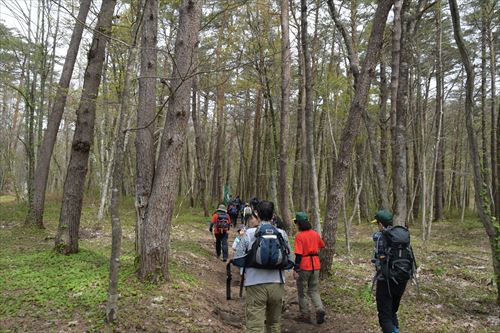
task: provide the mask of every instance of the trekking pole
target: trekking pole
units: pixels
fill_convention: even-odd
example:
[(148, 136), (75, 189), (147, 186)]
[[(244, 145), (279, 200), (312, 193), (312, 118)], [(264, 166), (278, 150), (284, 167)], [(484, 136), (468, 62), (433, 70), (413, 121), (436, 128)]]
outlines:
[(239, 297), (242, 298), (244, 286), (244, 269), (243, 271), (240, 275), (240, 282)]
[(231, 264), (232, 260), (229, 260), (226, 266), (227, 279), (226, 280), (226, 298), (227, 300), (231, 300), (231, 283), (232, 279)]

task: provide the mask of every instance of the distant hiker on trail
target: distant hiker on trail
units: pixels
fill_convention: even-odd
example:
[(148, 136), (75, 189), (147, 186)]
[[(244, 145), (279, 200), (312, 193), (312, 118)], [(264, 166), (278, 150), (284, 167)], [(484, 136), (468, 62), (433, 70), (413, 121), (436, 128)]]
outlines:
[(233, 227), (236, 227), (238, 216), (238, 210), (233, 200), (228, 206), (228, 212), (230, 216), (232, 223)]
[(248, 226), (248, 222), (250, 218), (252, 215), (252, 209), (248, 203), (246, 203), (244, 208), (243, 211), (243, 217), (244, 223), (247, 227)]
[(236, 266), (244, 267), (244, 285), (246, 289), (246, 307), (245, 311), (246, 321), (246, 333), (260, 333), (265, 332), (280, 333), (282, 305), (284, 294), (285, 274), (284, 270), (293, 267), (293, 261), (289, 259), (290, 249), (286, 232), (271, 225), (271, 221), (274, 211), (274, 203), (262, 200), (257, 207), (258, 225), (247, 230), (236, 250), (233, 262)]
[(295, 239), (295, 263), (293, 275), (297, 283), (297, 288), (300, 314), (297, 320), (303, 322), (310, 322), (309, 307), (308, 301), (306, 297), (306, 291), (313, 303), (316, 313), (316, 320), (317, 324), (322, 324), (325, 320), (325, 313), (318, 289), (319, 283), (319, 277), (320, 263), (318, 255), (320, 249), (324, 248), (325, 244), (319, 235), (312, 227), (305, 212), (297, 212), (294, 221), (297, 226), (299, 231)]
[(374, 280), (376, 284), (376, 299), (379, 322), (383, 333), (400, 333), (397, 313), (401, 299), (406, 287), (408, 280), (413, 277), (416, 270), (416, 265), (414, 255), (411, 248), (409, 231), (405, 227), (399, 226), (392, 227), (392, 223), (393, 217), (391, 213), (385, 210), (378, 210), (372, 223), (377, 224), (379, 230), (373, 234), (374, 248), (374, 257), (372, 260), (376, 269)]
[(252, 197), (250, 200), (250, 205), (253, 210), (256, 210), (259, 203), (259, 199), (256, 197)]
[(238, 229), (238, 234), (235, 238), (233, 242), (232, 248), (235, 250), (237, 249), (237, 247), (241, 240), (244, 236), (246, 231), (246, 229), (245, 225), (241, 224)]
[(223, 261), (226, 262), (228, 257), (228, 231), (231, 225), (231, 219), (227, 213), (226, 208), (222, 203), (212, 217), (210, 225), (209, 231), (214, 234), (216, 241), (216, 254), (219, 259), (222, 251)]

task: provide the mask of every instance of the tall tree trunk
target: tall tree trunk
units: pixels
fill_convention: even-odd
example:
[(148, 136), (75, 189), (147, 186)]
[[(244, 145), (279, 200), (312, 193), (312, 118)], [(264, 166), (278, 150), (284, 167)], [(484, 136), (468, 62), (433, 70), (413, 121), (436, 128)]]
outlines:
[(312, 224), (318, 233), (321, 233), (319, 198), (316, 164), (314, 150), (314, 144), (313, 140), (314, 136), (313, 111), (313, 103), (312, 78), (311, 57), (309, 48), (307, 28), (307, 0), (301, 0), (301, 36), (302, 48), (304, 56), (305, 82), (305, 112), (306, 128), (307, 156), (309, 172), (309, 185), (311, 205), (311, 220)]
[[(389, 96), (389, 88), (387, 84), (386, 67), (384, 59), (380, 60), (380, 104), (379, 121), (378, 121), (380, 129), (380, 158), (382, 170), (385, 176), (389, 175), (388, 174), (388, 169), (387, 167), (389, 154), (389, 146), (388, 137), (390, 132), (389, 129), (388, 122), (391, 121), (390, 118), (387, 118), (387, 103)], [(387, 203), (380, 203), (386, 209), (390, 208), (389, 194), (387, 189)]]
[(106, 47), (111, 31), (113, 13), (117, 0), (109, 0), (102, 3), (92, 42), (88, 55), (88, 64), (85, 72), (85, 76), (80, 103), (77, 112), (76, 126), (72, 144), (70, 160), (64, 185), (63, 197), (58, 230), (55, 239), (55, 250), (65, 254), (78, 252), (78, 237), (85, 179), (87, 173), (89, 153), (92, 145), (96, 106), (96, 101), (98, 94)]
[(473, 115), (474, 73), (473, 66), (471, 62), (462, 36), (460, 24), (460, 18), (457, 5), (456, 0), (449, 0), (450, 11), (452, 17), (454, 36), (467, 74), (466, 87), (465, 114), (466, 112), (466, 127), (468, 135), (469, 150), (473, 169), (473, 180), (475, 191), (475, 201), (479, 216), (482, 223), (489, 238), (492, 252), (492, 258), (497, 288), (497, 302), (500, 306), (500, 248), (498, 241), (500, 234), (500, 222), (492, 218), (489, 212), (488, 196), (484, 195), (484, 187), (477, 142), (473, 125)]
[[(140, 23), (136, 22), (134, 29), (133, 40), (129, 50), (123, 85), (121, 92), (121, 96), (120, 113), (118, 121), (116, 140), (113, 147), (114, 153), (113, 167), (111, 187), (111, 203), (110, 208), (111, 216), (112, 238), (110, 261), (110, 267), (108, 293), (108, 297), (106, 307), (106, 322), (113, 322), (117, 319), (118, 303), (118, 282), (119, 274), (122, 231), (119, 210), (119, 206), (121, 195), (121, 189), (123, 174), (124, 157), (126, 146), (126, 135), (125, 128), (128, 117), (132, 76), (138, 51), (136, 44)], [(137, 18), (141, 17), (143, 4), (143, 0), (139, 2), (139, 7)]]
[[(435, 172), (434, 181), (434, 220), (438, 221), (443, 219), (444, 178), (444, 144), (442, 141), (442, 126), (444, 118), (443, 111), (443, 76), (442, 53), (442, 43), (441, 14), (441, 1), (437, 0), (435, 5), (436, 35), (436, 110), (437, 124), (436, 131), (434, 171)], [(430, 239), (432, 222), (430, 219), (427, 234), (427, 239)]]
[(393, 223), (396, 225), (405, 225), (407, 216), (407, 198), (408, 194), (407, 181), (406, 142), (406, 123), (408, 107), (408, 64), (410, 56), (410, 49), (407, 25), (408, 16), (407, 14), (410, 4), (410, 0), (403, 0), (403, 4), (401, 8), (401, 18), (405, 18), (401, 23), (401, 29), (399, 43), (395, 40), (398, 37), (394, 37), (394, 48), (400, 48), (399, 55), (399, 74), (397, 86), (395, 113), (392, 115), (396, 117), (392, 140), (392, 146), (393, 152), (392, 156), (393, 196), (394, 218)]
[(141, 59), (139, 83), (139, 94), (137, 116), (137, 131), (135, 140), (136, 154), (136, 159), (135, 204), (137, 216), (135, 232), (135, 237), (136, 253), (140, 255), (141, 251), (140, 247), (143, 243), (142, 237), (146, 210), (148, 205), (152, 189), (152, 183), (155, 172), (155, 146), (154, 142), (156, 103), (157, 48), (158, 0), (145, 0), (142, 26), (141, 41)]
[(288, 165), (289, 135), (290, 86), (290, 66), (291, 58), (290, 51), (289, 28), (289, 5), (288, 0), (281, 0), (281, 30), (282, 34), (281, 53), (281, 76), (282, 80), (281, 87), (281, 101), (280, 134), (279, 169), (279, 176), (278, 181), (279, 183), (278, 198), (282, 221), (284, 222), (285, 230), (290, 232), (291, 226), (291, 217), (289, 207)]
[(500, 180), (498, 179), (500, 176), (500, 155), (498, 150), (500, 146), (500, 129), (498, 123), (500, 119), (499, 111), (496, 108), (496, 79), (497, 67), (496, 63), (495, 40), (492, 29), (492, 23), (490, 20), (487, 29), (490, 55), (489, 53), (490, 67), (490, 84), (491, 98), (490, 102), (491, 124), (491, 152), (492, 182), (491, 186), (493, 190), (494, 204), (497, 220), (500, 220)]
[(195, 147), (197, 168), (197, 175), (199, 187), (200, 195), (205, 216), (209, 216), (208, 206), (206, 192), (206, 176), (205, 155), (204, 134), (200, 126), (198, 120), (197, 90), (198, 84), (196, 76), (193, 80), (192, 103), (191, 113), (192, 117), (193, 126), (195, 135)]
[(251, 179), (250, 196), (254, 196), (257, 195), (258, 185), (258, 181), (260, 177), (260, 162), (259, 164), (260, 156), (259, 148), (260, 138), (261, 117), (262, 107), (262, 93), (259, 88), (256, 92), (256, 105), (254, 121), (253, 138), (252, 156), (251, 161), (251, 165), (247, 179)]
[(58, 86), (53, 106), (47, 121), (47, 128), (40, 147), (38, 157), (34, 178), (34, 191), (32, 205), (29, 206), (27, 221), (39, 227), (43, 227), (43, 218), (45, 195), (52, 154), (67, 98), (67, 93), (77, 56), (87, 15), (91, 4), (91, 0), (81, 0), (80, 7), (70, 41)]
[(352, 156), (355, 140), (359, 130), (359, 125), (362, 115), (367, 104), (369, 88), (374, 75), (374, 70), (379, 58), (379, 53), (381, 49), (383, 41), (383, 34), (385, 27), (388, 14), (393, 3), (393, 0), (380, 0), (376, 10), (366, 53), (361, 70), (353, 101), (350, 108), (348, 118), (342, 133), (339, 157), (335, 165), (335, 171), (329, 191), (324, 226), (324, 232), (323, 236), (326, 246), (324, 250), (320, 252), (321, 265), (321, 276), (326, 277), (330, 273), (335, 251), (338, 217), (342, 202), (348, 171), (352, 161)]
[(202, 0), (184, 0), (179, 11), (179, 25), (175, 44), (172, 86), (172, 93), (169, 100), (157, 166), (150, 199), (147, 209), (143, 232), (139, 269), (139, 276), (142, 281), (148, 280), (154, 282), (158, 282), (162, 280), (169, 280), (168, 261), (171, 226), (183, 149), (189, 116), (189, 101), (192, 84), (192, 76), (197, 69), (192, 65), (195, 55), (201, 16)]

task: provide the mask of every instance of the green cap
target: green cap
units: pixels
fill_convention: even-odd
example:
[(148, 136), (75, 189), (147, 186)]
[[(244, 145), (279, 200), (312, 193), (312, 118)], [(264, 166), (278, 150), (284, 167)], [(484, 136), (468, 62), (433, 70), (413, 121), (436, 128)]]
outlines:
[(375, 224), (379, 222), (383, 224), (384, 226), (391, 225), (392, 225), (393, 215), (389, 211), (385, 210), (380, 210), (375, 214), (375, 218), (371, 223)]
[(307, 221), (308, 219), (307, 213), (303, 212), (297, 212), (294, 220), (296, 222), (303, 221)]

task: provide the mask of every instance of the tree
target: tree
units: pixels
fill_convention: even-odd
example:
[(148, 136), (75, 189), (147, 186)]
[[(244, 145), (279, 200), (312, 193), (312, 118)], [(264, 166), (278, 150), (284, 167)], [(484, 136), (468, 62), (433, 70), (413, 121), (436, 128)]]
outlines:
[(184, 0), (179, 10), (179, 25), (175, 44), (174, 59), (172, 74), (171, 89), (159, 155), (150, 198), (147, 208), (142, 233), (140, 250), (139, 274), (140, 280), (158, 282), (162, 280), (169, 280), (168, 259), (171, 223), (177, 190), (179, 173), (189, 114), (189, 100), (193, 78), (197, 69), (193, 66), (200, 25), (201, 8), (202, 0)]
[(289, 34), (289, 5), (288, 0), (281, 0), (281, 30), (282, 34), (281, 57), (281, 64), (282, 68), (281, 77), (282, 81), (281, 86), (281, 107), (280, 130), (280, 145), (279, 168), (279, 189), (278, 193), (279, 207), (281, 211), (281, 216), (287, 231), (290, 231), (290, 223), (291, 219), (289, 207), (288, 165), (289, 135), (289, 115), (290, 103), (289, 99), (290, 95), (290, 64), (291, 60)]
[(368, 100), (368, 91), (374, 74), (374, 70), (379, 57), (379, 53), (383, 42), (382, 38), (385, 27), (388, 14), (393, 3), (393, 0), (381, 0), (378, 5), (372, 24), (372, 29), (369, 40), (365, 57), (363, 61), (359, 77), (359, 82), (356, 86), (355, 94), (349, 110), (347, 121), (342, 131), (339, 157), (335, 164), (335, 172), (330, 187), (327, 200), (327, 208), (325, 216), (324, 229), (323, 237), (325, 241), (326, 248), (320, 254), (321, 266), (321, 276), (326, 277), (330, 272), (335, 250), (337, 226), (340, 209), (344, 195), (344, 190), (348, 172), (351, 163), (355, 140), (358, 133), (360, 121)]
[(78, 53), (84, 27), (92, 0), (82, 0), (80, 4), (78, 15), (73, 30), (69, 44), (53, 105), (47, 121), (47, 127), (41, 143), (39, 149), (34, 178), (34, 185), (33, 200), (29, 202), (28, 213), (26, 218), (27, 222), (43, 228), (43, 216), (46, 190), (51, 159), (56, 141), (59, 128), (66, 103), (68, 90)]
[(139, 83), (139, 105), (137, 113), (137, 131), (135, 140), (136, 154), (136, 199), (135, 203), (137, 215), (136, 226), (136, 250), (139, 255), (141, 252), (140, 246), (144, 243), (141, 238), (145, 215), (152, 189), (152, 183), (155, 172), (155, 147), (154, 140), (156, 105), (157, 45), (158, 5), (158, 0), (146, 0), (144, 6), (144, 17), (142, 29), (141, 44), (141, 59)]
[(307, 0), (301, 0), (301, 34), (302, 50), (304, 58), (305, 86), (305, 112), (306, 134), (306, 148), (308, 168), (310, 176), (309, 179), (309, 195), (310, 193), (312, 216), (311, 221), (317, 232), (321, 233), (319, 198), (318, 181), (314, 149), (314, 144), (313, 140), (314, 136), (313, 111), (312, 71), (311, 64), (311, 54), (310, 54), (307, 29)]
[(490, 242), (492, 253), (492, 258), (495, 275), (497, 290), (497, 302), (500, 306), (500, 247), (499, 243), (500, 233), (500, 221), (492, 218), (488, 201), (489, 196), (487, 191), (484, 187), (483, 178), (481, 171), (480, 159), (475, 131), (473, 125), (473, 109), (474, 103), (473, 99), (474, 89), (474, 74), (473, 65), (469, 58), (469, 54), (462, 35), (460, 23), (460, 17), (456, 0), (449, 0), (450, 11), (452, 18), (454, 36), (466, 73), (466, 96), (465, 103), (466, 125), (469, 149), (470, 157), (472, 163), (473, 173), (473, 180), (475, 192), (474, 196), (477, 210)]
[(77, 110), (77, 117), (75, 131), (71, 148), (71, 155), (63, 191), (63, 196), (58, 228), (55, 240), (55, 251), (67, 254), (78, 252), (78, 237), (83, 197), (84, 183), (88, 168), (88, 159), (93, 140), (93, 134), (95, 118), (96, 104), (105, 55), (106, 46), (110, 36), (114, 9), (116, 4), (116, 0), (109, 0), (102, 3), (91, 46), (88, 53), (88, 60), (80, 103)]

